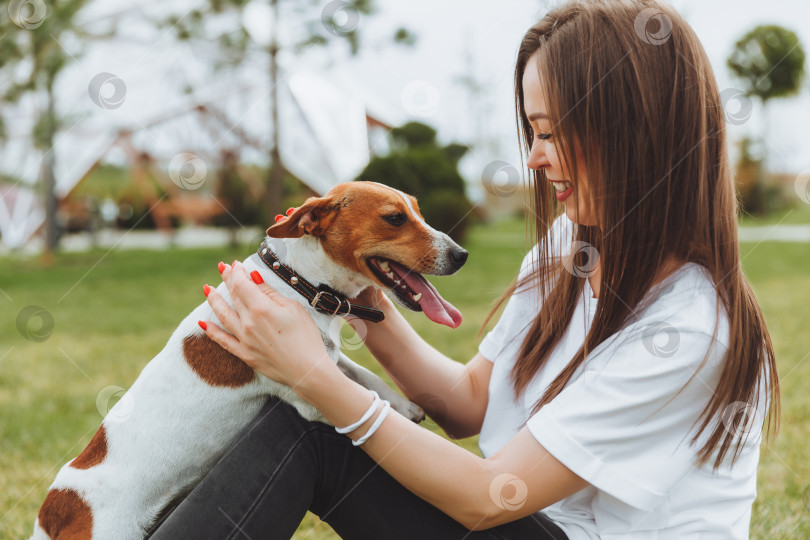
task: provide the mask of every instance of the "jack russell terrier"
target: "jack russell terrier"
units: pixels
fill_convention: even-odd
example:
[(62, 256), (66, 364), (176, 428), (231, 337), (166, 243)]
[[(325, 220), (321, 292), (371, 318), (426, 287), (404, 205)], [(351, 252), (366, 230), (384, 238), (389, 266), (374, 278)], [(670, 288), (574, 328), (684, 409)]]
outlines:
[[(197, 325), (197, 320), (218, 320), (205, 301), (188, 315), (170, 337), (164, 349), (148, 363), (130, 389), (110, 411), (86, 448), (59, 471), (35, 520), (32, 540), (140, 540), (170, 503), (186, 495), (217, 462), (241, 430), (254, 418), (269, 395), (275, 395), (293, 405), (305, 419), (326, 421), (318, 411), (288, 388), (259, 374), (208, 338)], [(258, 252), (244, 261), (246, 272), (257, 270), (268, 285), (305, 305), (321, 331), (328, 353), (347, 376), (376, 391), (403, 415), (417, 422), (425, 416), (421, 409), (388, 387), (381, 379), (341, 354), (338, 316), (348, 314), (372, 321), (382, 320), (382, 311), (348, 302), (370, 285), (387, 291), (402, 307), (423, 312), (432, 321), (456, 328), (462, 317), (420, 274), (451, 275), (465, 263), (468, 253), (445, 235), (428, 226), (419, 212), (415, 198), (389, 187), (371, 182), (353, 182), (339, 185), (322, 198), (309, 198), (302, 206), (276, 218)], [(217, 289), (230, 304), (228, 289), (222, 284)]]

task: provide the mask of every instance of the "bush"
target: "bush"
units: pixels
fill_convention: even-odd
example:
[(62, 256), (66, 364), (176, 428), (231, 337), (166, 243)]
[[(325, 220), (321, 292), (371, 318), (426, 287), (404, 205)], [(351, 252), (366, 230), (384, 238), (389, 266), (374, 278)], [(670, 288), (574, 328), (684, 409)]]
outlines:
[(457, 168), (458, 161), (466, 151), (466, 147), (454, 143), (443, 148), (436, 143), (436, 132), (429, 125), (413, 122), (391, 131), (394, 143), (392, 152), (386, 156), (373, 158), (364, 171), (358, 176), (357, 180), (375, 181), (395, 188), (418, 198), (420, 210), (428, 223), (435, 228), (450, 235), (457, 243), (462, 241), (472, 220), (472, 205), (465, 195), (465, 183)]
[(469, 226), (472, 221), (471, 217), (472, 204), (465, 198), (459, 197), (458, 193), (450, 190), (442, 189), (431, 191), (426, 197), (420, 198), (420, 208), (427, 221), (436, 229), (446, 233), (459, 243), (465, 238)]

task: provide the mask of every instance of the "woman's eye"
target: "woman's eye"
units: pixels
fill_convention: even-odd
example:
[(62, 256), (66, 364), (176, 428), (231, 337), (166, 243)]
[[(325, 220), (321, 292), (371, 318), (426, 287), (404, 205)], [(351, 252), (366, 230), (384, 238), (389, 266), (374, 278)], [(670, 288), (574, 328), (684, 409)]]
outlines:
[(407, 216), (403, 213), (399, 213), (393, 214), (382, 216), (384, 220), (386, 220), (390, 224), (396, 227), (403, 225), (407, 220)]
[(551, 138), (553, 136), (549, 133), (539, 133), (535, 136), (540, 140), (547, 140)]

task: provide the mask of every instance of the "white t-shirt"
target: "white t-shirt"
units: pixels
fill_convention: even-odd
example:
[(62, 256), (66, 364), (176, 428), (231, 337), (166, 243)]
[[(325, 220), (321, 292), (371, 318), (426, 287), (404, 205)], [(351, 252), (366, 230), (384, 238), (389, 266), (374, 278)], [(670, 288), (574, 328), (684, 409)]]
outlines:
[[(723, 307), (716, 341), (712, 343), (716, 307), (715, 288), (706, 268), (689, 262), (653, 289), (639, 318), (591, 352), (588, 359), (564, 389), (552, 402), (530, 417), (533, 405), (582, 345), (594, 316), (597, 301), (587, 279), (571, 323), (546, 364), (516, 403), (510, 374), (524, 337), (540, 306), (539, 294), (534, 290), (512, 295), (498, 323), (480, 344), (479, 352), (494, 363), (489, 388), (489, 403), (478, 443), (484, 457), (492, 456), (526, 424), (539, 443), (559, 461), (588, 482), (590, 486), (546, 508), (543, 512), (561, 526), (570, 539), (747, 539), (755, 491), (763, 410), (760, 406), (742, 454), (733, 468), (725, 466), (713, 473), (710, 464), (697, 468), (694, 458), (708, 432), (692, 447), (689, 442), (694, 433), (693, 425), (707, 404), (718, 381), (729, 338), (728, 319)], [(564, 214), (554, 222), (555, 237), (563, 239), (553, 249), (569, 251), (573, 224)], [(522, 261), (521, 278), (529, 271), (538, 246)], [(689, 381), (711, 347), (710, 356), (695, 377)]]

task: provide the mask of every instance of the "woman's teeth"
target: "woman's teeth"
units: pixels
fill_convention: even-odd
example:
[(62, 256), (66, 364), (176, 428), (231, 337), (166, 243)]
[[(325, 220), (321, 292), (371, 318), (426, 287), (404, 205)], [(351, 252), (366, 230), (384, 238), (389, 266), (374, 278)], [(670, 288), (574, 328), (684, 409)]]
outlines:
[(572, 187), (572, 183), (568, 181), (552, 181), (553, 186), (555, 187), (556, 191), (561, 192), (566, 190)]

